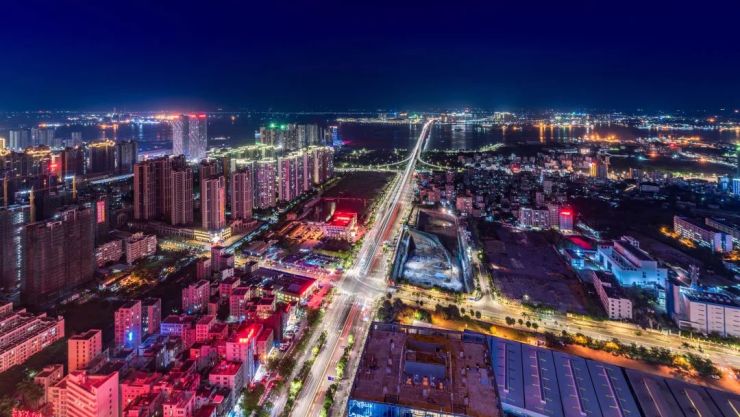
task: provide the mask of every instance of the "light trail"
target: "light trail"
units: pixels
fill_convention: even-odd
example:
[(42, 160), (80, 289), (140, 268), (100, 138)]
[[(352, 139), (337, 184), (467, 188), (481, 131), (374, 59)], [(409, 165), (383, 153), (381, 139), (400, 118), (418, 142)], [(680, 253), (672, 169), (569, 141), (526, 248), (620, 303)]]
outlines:
[[(337, 356), (339, 346), (349, 334), (348, 330), (359, 326), (356, 338), (363, 338), (371, 322), (356, 321), (362, 317), (366, 305), (372, 305), (374, 301), (386, 291), (387, 283), (384, 273), (371, 275), (385, 236), (398, 227), (403, 216), (397, 216), (403, 205), (410, 205), (412, 196), (410, 189), (413, 185), (413, 174), (431, 127), (437, 121), (433, 119), (425, 123), (417, 142), (407, 159), (408, 163), (400, 176), (396, 178), (388, 193), (385, 201), (376, 213), (372, 229), (366, 234), (354, 264), (343, 276), (338, 285), (339, 293), (327, 310), (326, 318), (317, 330), (316, 334), (326, 331), (329, 336), (326, 345), (315, 361), (301, 395), (297, 398), (292, 412), (293, 416), (313, 416), (318, 415), (328, 378), (341, 355)], [(341, 317), (345, 309), (336, 307), (337, 303), (346, 306), (349, 302), (352, 308), (346, 317)], [(273, 415), (281, 411), (282, 407), (275, 407)], [(343, 329), (341, 333), (337, 335), (337, 328)], [(352, 376), (348, 369), (347, 375)], [(284, 404), (281, 398), (280, 405)]]

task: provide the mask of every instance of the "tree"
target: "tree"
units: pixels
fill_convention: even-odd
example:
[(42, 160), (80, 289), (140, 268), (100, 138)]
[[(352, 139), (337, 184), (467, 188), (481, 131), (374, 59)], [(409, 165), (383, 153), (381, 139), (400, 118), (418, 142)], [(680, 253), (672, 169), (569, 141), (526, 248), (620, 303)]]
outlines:
[(537, 330), (539, 326), (538, 323), (534, 322), (532, 324), (532, 328), (535, 330)]
[(518, 319), (518, 323), (519, 325), (523, 325), (524, 322), (523, 319)]
[(43, 396), (44, 392), (42, 387), (29, 378), (25, 378), (16, 385), (16, 393), (18, 394), (22, 404), (28, 408), (35, 408)]
[(481, 319), (481, 313), (480, 311), (476, 311), (475, 314), (476, 319)]

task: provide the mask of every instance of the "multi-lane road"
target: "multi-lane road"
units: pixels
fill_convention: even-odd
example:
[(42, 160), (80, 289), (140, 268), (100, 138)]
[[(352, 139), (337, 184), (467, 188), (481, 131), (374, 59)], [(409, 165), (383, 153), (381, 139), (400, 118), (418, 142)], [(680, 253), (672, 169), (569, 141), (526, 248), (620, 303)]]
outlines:
[[(316, 358), (314, 364), (301, 392), (296, 401), (292, 412), (292, 416), (317, 416), (323, 403), (324, 394), (331, 383), (330, 378), (334, 376), (336, 365), (341, 357), (349, 335), (353, 333), (358, 342), (362, 340), (370, 325), (376, 301), (385, 293), (387, 284), (385, 272), (392, 254), (386, 254), (382, 249), (385, 242), (397, 234), (400, 229), (404, 215), (412, 206), (415, 167), (435, 120), (431, 120), (425, 123), (416, 143), (410, 153), (405, 167), (395, 179), (384, 199), (376, 211), (373, 224), (365, 236), (353, 266), (347, 270), (337, 285), (337, 292), (335, 298), (327, 309), (324, 319), (314, 334), (317, 335), (325, 331), (328, 335), (325, 346)], [(356, 344), (358, 350), (361, 343)], [(277, 403), (284, 404), (284, 400)]]

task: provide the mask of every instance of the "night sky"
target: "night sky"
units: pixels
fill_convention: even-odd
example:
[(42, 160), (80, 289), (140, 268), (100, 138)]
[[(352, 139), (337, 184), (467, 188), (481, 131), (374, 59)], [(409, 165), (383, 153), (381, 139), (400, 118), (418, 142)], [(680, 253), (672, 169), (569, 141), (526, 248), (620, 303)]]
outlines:
[(576, 2), (474, 1), (277, 1), (54, 1), (4, 0), (0, 9), (0, 110), (74, 109), (85, 110), (138, 110), (171, 108), (283, 110), (426, 109), (468, 105), (496, 109), (540, 108), (583, 109), (732, 109), (740, 107), (740, 1), (711, 2), (593, 1)]

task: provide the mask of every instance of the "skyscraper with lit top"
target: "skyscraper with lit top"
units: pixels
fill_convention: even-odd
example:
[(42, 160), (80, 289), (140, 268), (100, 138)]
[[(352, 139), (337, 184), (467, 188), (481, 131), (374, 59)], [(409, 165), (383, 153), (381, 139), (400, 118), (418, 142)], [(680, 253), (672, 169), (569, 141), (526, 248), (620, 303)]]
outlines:
[(181, 115), (172, 122), (173, 151), (173, 155), (184, 155), (189, 160), (199, 160), (205, 158), (208, 144), (207, 135), (207, 114), (190, 114), (188, 115)]

